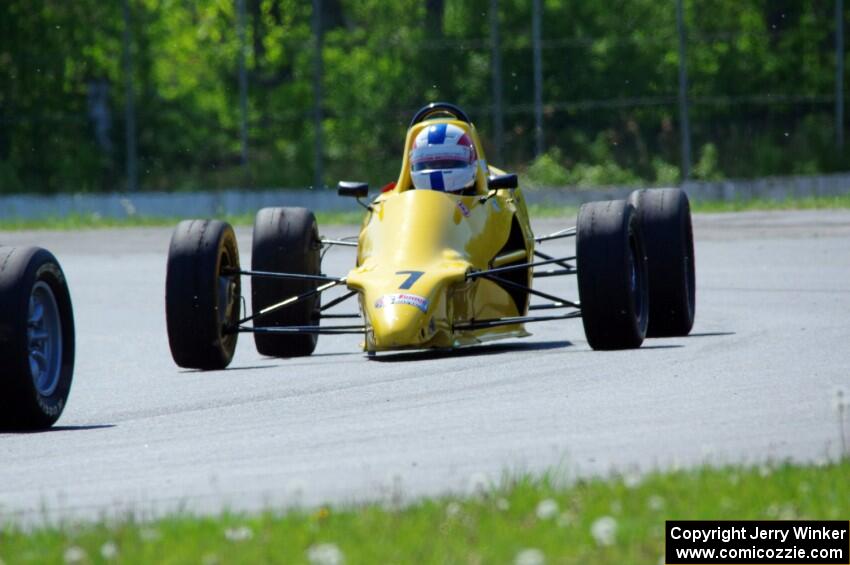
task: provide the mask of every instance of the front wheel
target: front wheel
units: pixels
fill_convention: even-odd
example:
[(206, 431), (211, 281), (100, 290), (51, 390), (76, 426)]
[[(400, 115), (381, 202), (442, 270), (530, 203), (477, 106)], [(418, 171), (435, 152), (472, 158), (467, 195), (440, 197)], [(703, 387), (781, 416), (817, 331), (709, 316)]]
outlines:
[(175, 363), (181, 367), (208, 370), (225, 368), (232, 360), (238, 337), (235, 328), (239, 320), (241, 291), (239, 254), (235, 234), (230, 224), (215, 220), (187, 220), (180, 223), (174, 231), (169, 248), (166, 281), (166, 320), (170, 349)]
[(75, 352), (75, 331), (71, 299), (64, 273), (53, 255), (45, 249), (31, 247), (27, 248), (0, 248), (0, 429), (19, 430), (48, 428), (59, 418), (66, 404), (72, 382)]
[[(252, 258), (252, 270), (314, 275), (321, 275), (321, 246), (316, 219), (309, 209), (297, 207), (271, 207), (259, 210), (256, 216), (253, 231)], [(316, 294), (265, 314), (260, 313), (265, 309), (287, 299), (315, 291), (316, 281), (254, 277), (252, 281), (252, 307), (257, 325), (262, 327), (319, 326), (320, 295)], [(275, 357), (307, 356), (313, 353), (317, 344), (318, 334), (255, 333), (254, 338), (257, 351), (263, 355)]]
[(647, 255), (650, 293), (650, 309), (647, 337), (686, 336), (691, 330), (694, 322), (696, 289), (693, 232), (688, 198), (680, 188), (665, 189), (649, 189), (634, 191), (628, 199), (636, 208)]
[(609, 350), (639, 347), (645, 337), (649, 314), (649, 302), (647, 269), (640, 230), (633, 206), (624, 201), (607, 201), (583, 204), (578, 213), (576, 246), (578, 285), (583, 324), (588, 342), (593, 349)]

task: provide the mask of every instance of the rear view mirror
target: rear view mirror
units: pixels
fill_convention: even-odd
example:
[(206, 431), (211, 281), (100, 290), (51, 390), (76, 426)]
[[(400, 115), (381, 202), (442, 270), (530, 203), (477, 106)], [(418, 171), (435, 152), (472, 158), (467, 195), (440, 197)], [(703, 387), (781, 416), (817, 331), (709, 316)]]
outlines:
[(488, 180), (488, 188), (492, 190), (505, 189), (514, 189), (518, 187), (518, 178), (516, 174), (507, 174), (493, 177)]
[(343, 196), (359, 198), (365, 198), (368, 194), (368, 183), (348, 181), (340, 181), (338, 185), (338, 195)]

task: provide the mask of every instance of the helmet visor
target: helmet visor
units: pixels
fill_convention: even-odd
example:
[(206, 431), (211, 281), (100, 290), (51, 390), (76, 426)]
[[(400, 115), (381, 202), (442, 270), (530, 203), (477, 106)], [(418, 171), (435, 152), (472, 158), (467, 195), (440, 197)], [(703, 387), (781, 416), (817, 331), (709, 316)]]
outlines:
[(463, 168), (469, 166), (470, 162), (454, 159), (436, 159), (430, 160), (423, 160), (413, 163), (412, 170), (415, 172), (426, 170), (453, 169)]

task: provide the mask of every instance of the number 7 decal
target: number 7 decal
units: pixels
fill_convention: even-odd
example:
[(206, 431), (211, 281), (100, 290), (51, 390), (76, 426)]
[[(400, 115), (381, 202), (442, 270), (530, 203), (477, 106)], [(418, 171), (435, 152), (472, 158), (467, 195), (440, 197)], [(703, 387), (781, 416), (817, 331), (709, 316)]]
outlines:
[(399, 271), (394, 274), (399, 275), (407, 275), (406, 279), (398, 288), (403, 290), (407, 290), (411, 288), (416, 282), (425, 272), (419, 271)]

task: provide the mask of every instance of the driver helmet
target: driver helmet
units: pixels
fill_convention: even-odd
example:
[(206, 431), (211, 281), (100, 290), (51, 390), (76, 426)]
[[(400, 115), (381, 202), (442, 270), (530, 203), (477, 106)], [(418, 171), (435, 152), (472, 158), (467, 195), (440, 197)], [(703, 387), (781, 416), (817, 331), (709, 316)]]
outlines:
[(426, 189), (449, 192), (458, 192), (472, 186), (475, 182), (477, 163), (477, 154), (473, 143), (465, 131), (456, 125), (442, 123), (423, 128), (416, 137), (410, 154), (411, 174), (413, 184), (416, 189)]

